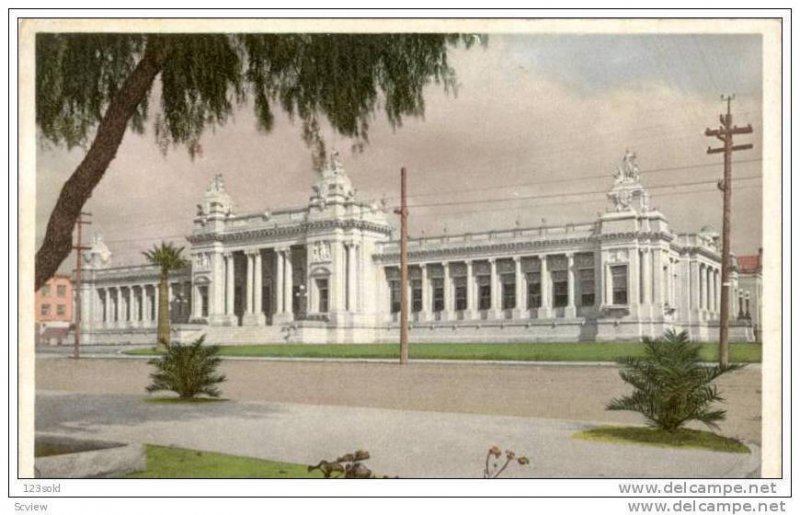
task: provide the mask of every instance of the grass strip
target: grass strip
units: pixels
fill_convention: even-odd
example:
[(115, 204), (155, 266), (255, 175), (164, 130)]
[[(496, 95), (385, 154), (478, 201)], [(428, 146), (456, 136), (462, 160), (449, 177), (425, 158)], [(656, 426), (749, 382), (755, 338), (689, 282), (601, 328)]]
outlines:
[(653, 428), (645, 427), (615, 426), (603, 426), (573, 434), (574, 438), (583, 440), (614, 443), (639, 444), (650, 445), (660, 447), (683, 448), (695, 448), (720, 452), (743, 453), (750, 453), (749, 448), (738, 440), (722, 436), (712, 432), (695, 430), (683, 428), (671, 432)]
[[(410, 359), (513, 361), (612, 362), (624, 357), (642, 355), (644, 346), (639, 342), (551, 343), (503, 343), (491, 344), (453, 343), (415, 344), (410, 344)], [(393, 344), (264, 344), (260, 345), (233, 345), (221, 346), (220, 355), (224, 357), (330, 358), (353, 359), (399, 359), (399, 345)], [(742, 363), (761, 363), (761, 344), (735, 343), (730, 345), (731, 361)], [(718, 360), (718, 344), (705, 342), (701, 347), (701, 355), (705, 361), (714, 362)], [(154, 348), (143, 348), (125, 352), (130, 355), (158, 355)]]
[(313, 478), (322, 478), (322, 474), (317, 470), (308, 473), (306, 465), (273, 461), (268, 460), (166, 446), (146, 445), (146, 470), (129, 474), (124, 477), (133, 479), (152, 478)]

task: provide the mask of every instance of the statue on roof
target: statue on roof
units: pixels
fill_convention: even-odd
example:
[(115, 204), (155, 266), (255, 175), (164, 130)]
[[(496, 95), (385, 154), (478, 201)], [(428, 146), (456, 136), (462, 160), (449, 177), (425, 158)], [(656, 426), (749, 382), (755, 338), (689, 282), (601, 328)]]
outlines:
[(214, 175), (210, 184), (204, 194), (202, 203), (197, 205), (197, 215), (201, 216), (213, 214), (220, 214), (227, 215), (231, 213), (232, 209), (232, 202), (229, 196), (225, 190), (223, 177), (221, 173)]
[(608, 194), (609, 199), (612, 201), (614, 210), (618, 212), (634, 210), (640, 212), (645, 212), (651, 209), (649, 203), (650, 199), (649, 195), (640, 182), (640, 170), (636, 160), (636, 154), (627, 148), (625, 154), (621, 162), (617, 167), (614, 177), (615, 179), (613, 188)]
[(334, 171), (337, 175), (343, 172), (343, 165), (340, 159), (338, 151), (332, 151), (330, 158), (330, 169)]
[(104, 242), (101, 234), (95, 233), (93, 236), (91, 246), (83, 253), (84, 266), (87, 268), (103, 268), (108, 267), (111, 263), (112, 254)]
[(633, 182), (639, 182), (640, 178), (640, 171), (637, 163), (636, 162), (636, 154), (628, 149), (626, 149), (625, 154), (620, 165), (617, 166), (617, 171), (615, 175), (615, 184)]

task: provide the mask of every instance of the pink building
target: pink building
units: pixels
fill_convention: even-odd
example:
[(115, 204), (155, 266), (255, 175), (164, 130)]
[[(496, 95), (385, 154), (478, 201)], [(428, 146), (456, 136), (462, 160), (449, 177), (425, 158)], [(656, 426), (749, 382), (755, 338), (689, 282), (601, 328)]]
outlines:
[(35, 308), (36, 338), (37, 344), (61, 345), (66, 342), (67, 337), (73, 318), (73, 287), (70, 277), (65, 275), (56, 275), (47, 282), (35, 295)]

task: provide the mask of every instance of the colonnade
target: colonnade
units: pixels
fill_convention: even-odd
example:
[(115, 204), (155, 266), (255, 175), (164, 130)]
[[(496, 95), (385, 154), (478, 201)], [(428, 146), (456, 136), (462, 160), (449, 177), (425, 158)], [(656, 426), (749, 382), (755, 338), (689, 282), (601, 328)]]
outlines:
[[(575, 255), (580, 253), (569, 252), (560, 254), (481, 258), (417, 263), (409, 265), (410, 291), (409, 297), (410, 310), (417, 320), (447, 320), (493, 318), (518, 318), (524, 310), (539, 318), (547, 318), (552, 316), (575, 317), (577, 312), (576, 292), (578, 287)], [(592, 269), (591, 286), (594, 297), (593, 307), (599, 303), (599, 286), (592, 256)], [(399, 280), (397, 275), (390, 272), (387, 276), (390, 282)], [(532, 281), (538, 281), (539, 287), (531, 289)], [(556, 280), (552, 277), (553, 273), (564, 274)], [(489, 285), (488, 296), (482, 287)], [(560, 282), (558, 294), (553, 288)], [(455, 298), (462, 294), (464, 298), (460, 302)], [(422, 298), (415, 301), (415, 292)], [(400, 291), (394, 288), (395, 295)], [(387, 267), (393, 270), (397, 267)]]
[[(96, 307), (92, 316), (95, 322), (106, 328), (147, 327), (157, 325), (159, 292), (158, 283), (139, 284), (119, 285), (95, 288), (93, 299)], [(170, 301), (179, 300), (187, 305), (181, 306), (177, 312), (173, 307), (171, 311), (172, 315), (181, 317), (188, 314), (191, 306), (191, 302), (187, 293), (192, 283), (188, 282), (170, 283), (168, 288)], [(174, 285), (179, 285), (177, 293)]]

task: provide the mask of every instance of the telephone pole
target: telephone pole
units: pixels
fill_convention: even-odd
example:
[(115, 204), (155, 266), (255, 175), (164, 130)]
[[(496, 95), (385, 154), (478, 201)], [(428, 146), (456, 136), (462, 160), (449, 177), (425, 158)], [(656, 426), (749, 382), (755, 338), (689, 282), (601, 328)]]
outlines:
[(81, 318), (82, 316), (81, 309), (82, 305), (81, 292), (82, 251), (87, 250), (91, 247), (82, 245), (82, 225), (91, 225), (91, 222), (83, 219), (83, 217), (90, 217), (92, 213), (81, 212), (76, 222), (77, 234), (77, 244), (72, 247), (76, 252), (76, 267), (75, 272), (76, 276), (75, 287), (75, 294), (74, 319), (75, 323), (74, 332), (74, 341), (73, 358), (79, 359)]
[(406, 193), (406, 167), (401, 167), (401, 206), (399, 210), (395, 210), (396, 214), (400, 215), (401, 228), (400, 241), (400, 353), (400, 364), (405, 365), (408, 361), (408, 270), (407, 249), (408, 229), (407, 225), (408, 213)]
[(749, 123), (746, 128), (734, 126), (731, 111), (731, 102), (735, 97), (730, 95), (726, 97), (723, 94), (722, 99), (727, 101), (727, 113), (719, 117), (721, 125), (718, 129), (706, 129), (705, 133), (706, 137), (714, 137), (723, 142), (723, 146), (718, 148), (707, 148), (707, 154), (723, 153), (724, 161), (724, 174), (721, 188), (723, 192), (723, 216), (721, 290), (720, 308), (719, 357), (719, 364), (721, 368), (727, 368), (729, 364), (728, 326), (730, 313), (730, 278), (731, 264), (730, 253), (732, 178), (732, 169), (731, 164), (733, 152), (752, 149), (753, 144), (733, 145), (733, 135), (749, 134), (754, 131)]

